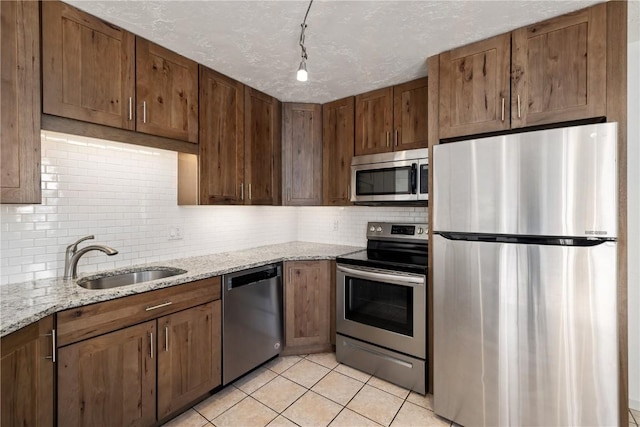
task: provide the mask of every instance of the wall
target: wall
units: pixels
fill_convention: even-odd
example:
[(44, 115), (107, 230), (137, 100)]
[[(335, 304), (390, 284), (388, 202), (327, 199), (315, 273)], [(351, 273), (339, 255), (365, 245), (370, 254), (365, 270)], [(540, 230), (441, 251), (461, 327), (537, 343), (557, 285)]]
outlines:
[(629, 7), (628, 82), (628, 236), (628, 294), (629, 356), (629, 404), (632, 409), (640, 410), (640, 122), (640, 84), (638, 76), (640, 76), (640, 32), (638, 28), (640, 11), (638, 4)]
[[(89, 272), (169, 259), (236, 250), (263, 245), (299, 240), (365, 246), (365, 228), (367, 220), (410, 221), (426, 218), (426, 208), (319, 207), (305, 208), (262, 206), (177, 206), (177, 156), (174, 152), (42, 131), (42, 169), (43, 205), (0, 205), (1, 253), (1, 285), (63, 275), (65, 247), (79, 237), (90, 234), (97, 236), (94, 241), (114, 247), (120, 253), (110, 258), (99, 252), (88, 253), (80, 262), (79, 271)], [(179, 231), (182, 239), (171, 239)]]

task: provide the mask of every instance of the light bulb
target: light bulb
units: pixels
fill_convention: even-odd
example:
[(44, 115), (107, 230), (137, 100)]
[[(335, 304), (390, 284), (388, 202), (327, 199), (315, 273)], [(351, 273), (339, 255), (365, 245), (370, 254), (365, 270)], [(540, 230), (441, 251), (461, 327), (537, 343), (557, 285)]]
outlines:
[(305, 60), (301, 61), (301, 62), (297, 72), (297, 80), (303, 82), (307, 81), (308, 77)]

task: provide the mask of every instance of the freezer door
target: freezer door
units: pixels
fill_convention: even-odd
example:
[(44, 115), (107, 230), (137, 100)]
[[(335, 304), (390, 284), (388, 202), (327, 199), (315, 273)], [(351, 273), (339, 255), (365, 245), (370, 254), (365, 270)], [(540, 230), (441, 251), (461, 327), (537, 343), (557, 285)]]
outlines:
[(434, 169), (434, 193), (431, 198), (434, 208), (433, 231), (450, 231), (474, 233), (617, 238), (617, 177), (616, 157), (617, 123), (599, 124), (531, 132), (444, 144), (435, 147), (432, 165)]
[(608, 242), (590, 247), (577, 247), (456, 241), (434, 235), (434, 408), (436, 413), (461, 425), (508, 426), (600, 426), (618, 425), (618, 379), (616, 287), (616, 242)]

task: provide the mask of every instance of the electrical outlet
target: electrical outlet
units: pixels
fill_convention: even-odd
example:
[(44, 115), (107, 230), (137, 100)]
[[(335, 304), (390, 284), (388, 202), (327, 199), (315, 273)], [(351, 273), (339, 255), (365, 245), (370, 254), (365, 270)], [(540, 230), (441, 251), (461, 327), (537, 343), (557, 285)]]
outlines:
[(339, 221), (338, 219), (334, 219), (333, 222), (333, 231), (337, 232), (338, 230), (339, 232)]
[(169, 232), (169, 240), (180, 240), (183, 238), (182, 233), (181, 227), (179, 226), (171, 226)]

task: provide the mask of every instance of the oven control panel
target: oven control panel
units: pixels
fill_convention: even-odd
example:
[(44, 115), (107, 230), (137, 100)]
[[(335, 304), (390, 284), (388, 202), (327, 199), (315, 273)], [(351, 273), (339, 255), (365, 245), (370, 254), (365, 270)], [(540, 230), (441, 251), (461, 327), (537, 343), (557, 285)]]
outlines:
[(369, 222), (367, 228), (367, 239), (382, 239), (405, 240), (422, 240), (426, 241), (428, 238), (428, 223), (398, 223), (376, 222)]

